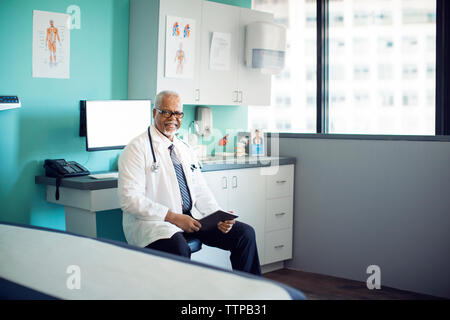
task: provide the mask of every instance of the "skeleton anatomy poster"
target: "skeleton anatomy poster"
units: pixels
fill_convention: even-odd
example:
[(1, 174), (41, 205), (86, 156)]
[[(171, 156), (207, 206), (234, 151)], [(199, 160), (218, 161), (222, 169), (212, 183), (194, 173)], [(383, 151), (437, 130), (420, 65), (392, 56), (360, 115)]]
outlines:
[(66, 79), (70, 78), (70, 27), (71, 19), (70, 15), (66, 14), (42, 11), (34, 10), (33, 21), (33, 62), (32, 73), (33, 77), (46, 78), (61, 78)]
[(195, 56), (195, 39), (196, 35), (195, 20), (184, 18), (170, 16), (166, 16), (166, 41), (165, 72), (165, 77), (176, 78), (194, 78)]

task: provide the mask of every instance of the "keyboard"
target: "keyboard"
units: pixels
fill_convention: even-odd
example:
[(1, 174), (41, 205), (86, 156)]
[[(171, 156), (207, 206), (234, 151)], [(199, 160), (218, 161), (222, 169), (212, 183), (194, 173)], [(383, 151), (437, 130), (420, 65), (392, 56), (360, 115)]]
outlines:
[(91, 174), (88, 176), (94, 179), (108, 179), (113, 178), (117, 179), (118, 177), (118, 172), (109, 172), (107, 173)]

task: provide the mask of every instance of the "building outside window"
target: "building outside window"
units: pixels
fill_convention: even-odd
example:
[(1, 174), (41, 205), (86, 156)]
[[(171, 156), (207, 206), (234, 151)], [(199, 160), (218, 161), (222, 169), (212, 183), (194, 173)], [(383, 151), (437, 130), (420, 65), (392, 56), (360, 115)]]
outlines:
[[(327, 95), (329, 100), (329, 133), (361, 134), (434, 135), (435, 131), (436, 33), (436, 1), (430, 0), (329, 0), (329, 91)], [(270, 106), (258, 107), (249, 106), (249, 129), (260, 127), (267, 131), (309, 133), (316, 132), (316, 81), (317, 77), (316, 0), (253, 0), (253, 9), (274, 13), (276, 21), (284, 21), (287, 28), (289, 45), (284, 73), (289, 73), (289, 78), (274, 75), (272, 83), (272, 102)], [(266, 119), (263, 127), (259, 119)]]
[[(329, 26), (329, 40), (337, 39), (356, 46), (345, 51), (335, 50), (330, 45), (329, 58), (330, 70), (335, 66), (342, 66), (344, 60), (346, 71), (353, 74), (352, 78), (335, 80), (329, 76), (329, 97), (333, 96), (335, 92), (353, 92), (353, 99), (347, 99), (344, 107), (333, 101), (329, 100), (330, 133), (361, 134), (394, 134), (435, 135), (435, 109), (428, 106), (432, 100), (429, 93), (435, 90), (435, 58), (436, 24), (436, 2), (431, 0), (345, 0), (341, 1), (330, 1), (329, 14), (345, 12), (343, 26)], [(364, 46), (375, 49), (367, 50), (363, 54)]]

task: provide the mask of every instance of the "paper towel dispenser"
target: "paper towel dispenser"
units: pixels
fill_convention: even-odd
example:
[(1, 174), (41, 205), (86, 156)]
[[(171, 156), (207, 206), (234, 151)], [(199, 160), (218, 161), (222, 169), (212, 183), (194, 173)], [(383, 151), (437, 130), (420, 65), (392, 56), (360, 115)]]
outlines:
[(267, 22), (254, 22), (246, 25), (246, 64), (248, 68), (260, 69), (261, 72), (267, 74), (275, 74), (280, 72), (284, 68), (286, 47), (286, 28), (278, 24)]

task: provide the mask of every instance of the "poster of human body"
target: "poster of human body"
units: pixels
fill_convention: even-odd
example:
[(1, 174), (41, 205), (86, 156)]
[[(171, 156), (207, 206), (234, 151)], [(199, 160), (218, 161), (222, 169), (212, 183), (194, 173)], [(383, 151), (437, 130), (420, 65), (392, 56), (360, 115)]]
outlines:
[(194, 78), (195, 56), (195, 39), (196, 33), (195, 24), (195, 20), (180, 17), (166, 16), (166, 42), (165, 73), (165, 77), (174, 78)]
[(38, 78), (61, 78), (66, 79), (70, 78), (70, 27), (71, 17), (67, 14), (34, 10), (33, 21), (33, 59), (32, 76)]

